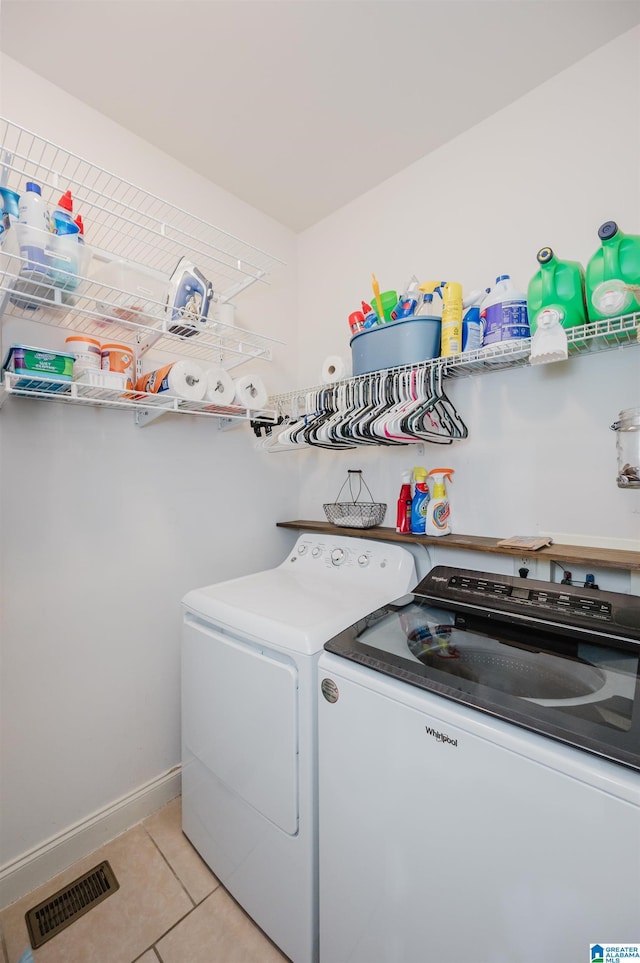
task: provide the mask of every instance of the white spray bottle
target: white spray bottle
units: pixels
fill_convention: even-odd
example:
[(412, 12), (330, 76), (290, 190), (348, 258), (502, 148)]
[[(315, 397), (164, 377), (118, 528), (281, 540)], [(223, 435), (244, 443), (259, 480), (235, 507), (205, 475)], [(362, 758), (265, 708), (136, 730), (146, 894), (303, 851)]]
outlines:
[(425, 527), (425, 533), (429, 536), (439, 536), (451, 534), (450, 517), (450, 506), (446, 490), (445, 478), (451, 481), (454, 470), (447, 468), (438, 468), (430, 471), (427, 475), (434, 479), (432, 496), (428, 504)]

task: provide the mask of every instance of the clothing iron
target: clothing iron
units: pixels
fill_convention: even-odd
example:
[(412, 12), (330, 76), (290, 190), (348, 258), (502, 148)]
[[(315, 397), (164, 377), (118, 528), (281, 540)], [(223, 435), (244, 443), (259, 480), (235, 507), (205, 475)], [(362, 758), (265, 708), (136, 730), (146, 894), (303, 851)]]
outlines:
[(202, 274), (191, 261), (182, 257), (170, 279), (170, 288), (167, 305), (170, 317), (168, 330), (172, 333), (186, 337), (192, 337), (205, 327), (209, 307), (213, 294), (212, 285)]

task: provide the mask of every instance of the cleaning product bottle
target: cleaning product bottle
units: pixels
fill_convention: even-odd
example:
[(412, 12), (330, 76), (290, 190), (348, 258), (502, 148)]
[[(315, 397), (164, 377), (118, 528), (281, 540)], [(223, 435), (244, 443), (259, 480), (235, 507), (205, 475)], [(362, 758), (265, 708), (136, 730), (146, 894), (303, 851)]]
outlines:
[(483, 346), (506, 341), (529, 338), (530, 332), (528, 320), (526, 295), (518, 290), (509, 275), (502, 275), (497, 277), (495, 286), (482, 302), (481, 315), (484, 325)]
[(426, 518), (429, 499), (429, 494), (427, 482), (427, 471), (422, 467), (415, 467), (413, 471), (414, 485), (415, 489), (411, 505), (411, 532), (414, 534), (425, 534), (426, 530)]
[[(441, 339), (442, 307), (442, 290), (446, 282), (442, 281), (430, 281), (420, 285), (419, 290), (423, 296), (423, 302), (418, 308), (416, 313), (422, 319), (433, 323), (428, 326), (432, 328), (435, 342), (432, 357), (437, 357)], [(437, 293), (439, 300), (434, 298)]]
[(57, 205), (52, 213), (51, 218), (52, 219), (51, 230), (57, 232), (56, 220), (62, 220), (73, 223), (73, 199), (71, 190), (67, 190), (60, 198)]
[(92, 256), (89, 247), (85, 245), (83, 217), (79, 214), (75, 217), (74, 222), (78, 228), (77, 242), (78, 246), (78, 275), (83, 278), (87, 276), (89, 264)]
[(376, 325), (378, 321), (378, 316), (371, 306), (367, 302), (363, 301), (361, 303), (361, 309), (364, 316), (364, 329), (368, 329)]
[(55, 218), (56, 231), (51, 243), (54, 254), (50, 267), (49, 273), (55, 285), (67, 291), (72, 291), (77, 287), (78, 281), (79, 227), (72, 219), (68, 221), (62, 218)]
[(20, 240), (20, 256), (24, 262), (21, 268), (21, 274), (28, 275), (32, 272), (46, 273), (47, 263), (45, 248), (49, 230), (49, 217), (46, 204), (42, 197), (40, 185), (29, 180), (26, 184), (25, 192), (20, 196), (18, 208), (18, 233)]
[(19, 244), (16, 238), (17, 232), (15, 226), (19, 220), (19, 207), (20, 195), (2, 185), (2, 180), (0, 176), (0, 245), (6, 253), (11, 255), (19, 253)]
[(74, 222), (78, 227), (79, 231), (78, 236), (78, 243), (84, 244), (84, 226), (82, 217), (79, 213), (74, 220)]
[(458, 354), (462, 351), (462, 312), (463, 308), (462, 293), (462, 286), (457, 282), (447, 282), (442, 291), (443, 303), (441, 337), (441, 356), (446, 357)]
[(53, 259), (50, 265), (50, 272), (54, 285), (68, 291), (73, 290), (77, 287), (78, 263), (78, 239), (80, 231), (79, 225), (73, 219), (73, 200), (71, 191), (67, 190), (60, 198), (56, 207), (51, 215), (50, 226), (55, 238), (51, 243), (53, 254)]
[(529, 283), (527, 295), (527, 310), (531, 333), (533, 337), (540, 322), (558, 321), (564, 329), (586, 324), (586, 310), (584, 290), (585, 274), (580, 262), (559, 260), (549, 246), (538, 251), (537, 258), (540, 267)]
[(411, 511), (412, 505), (410, 473), (405, 471), (402, 475), (402, 482), (397, 504), (397, 510), (396, 533), (409, 533), (411, 530)]
[(418, 278), (414, 275), (407, 284), (404, 292), (398, 301), (391, 313), (391, 320), (399, 320), (414, 316), (421, 301)]
[(601, 247), (592, 257), (587, 265), (586, 276), (586, 295), (588, 316), (591, 321), (598, 321), (633, 313), (640, 310), (640, 235), (625, 235), (613, 220), (603, 224), (598, 231)]
[(418, 289), (423, 295), (423, 304), (427, 305), (426, 316), (441, 318), (442, 310), (437, 301), (434, 301), (434, 295), (438, 294), (442, 300), (442, 291), (446, 283), (445, 281), (431, 281), (420, 284)]
[(483, 323), (480, 315), (481, 305), (486, 295), (490, 293), (490, 288), (483, 290), (474, 290), (463, 300), (462, 337), (462, 351), (466, 352), (481, 349), (483, 340)]
[(355, 311), (348, 315), (348, 320), (351, 333), (352, 336), (364, 330), (364, 315), (362, 311)]
[(428, 503), (426, 519), (426, 534), (432, 536), (441, 536), (451, 533), (450, 520), (450, 506), (446, 490), (445, 478), (452, 482), (453, 470), (448, 468), (438, 468), (432, 470), (427, 474), (434, 479), (432, 499)]

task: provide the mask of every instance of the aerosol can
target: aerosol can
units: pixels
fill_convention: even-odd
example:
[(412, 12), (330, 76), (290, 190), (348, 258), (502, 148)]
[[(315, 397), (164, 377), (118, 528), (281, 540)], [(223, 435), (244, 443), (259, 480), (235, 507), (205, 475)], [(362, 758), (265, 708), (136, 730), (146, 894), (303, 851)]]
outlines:
[(446, 490), (445, 478), (451, 482), (454, 471), (448, 468), (438, 468), (430, 471), (427, 477), (434, 477), (433, 492), (427, 508), (425, 531), (428, 536), (439, 536), (451, 534), (450, 517), (450, 506)]

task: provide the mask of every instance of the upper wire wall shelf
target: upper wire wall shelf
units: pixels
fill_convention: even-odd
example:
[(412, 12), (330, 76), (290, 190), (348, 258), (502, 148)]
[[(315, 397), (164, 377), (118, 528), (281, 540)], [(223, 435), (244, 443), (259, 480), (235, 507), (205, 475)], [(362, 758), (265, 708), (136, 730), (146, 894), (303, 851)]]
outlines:
[[(74, 200), (74, 211), (80, 213), (86, 226), (86, 246), (97, 261), (126, 261), (156, 272), (168, 281), (183, 256), (191, 260), (213, 286), (214, 302), (225, 303), (254, 283), (268, 283), (268, 274), (284, 262), (158, 197), (56, 145), (6, 119), (0, 117), (0, 184), (20, 194), (28, 180), (39, 184), (48, 207), (53, 210), (61, 194), (70, 189)], [(271, 360), (271, 345), (281, 341), (246, 331), (228, 323), (204, 323), (196, 337), (182, 337), (168, 331), (166, 301), (147, 299), (143, 314), (116, 310), (122, 301), (120, 289), (99, 283), (90, 276), (81, 276), (73, 293), (44, 285), (25, 302), (11, 296), (24, 263), (16, 251), (0, 253), (0, 313), (67, 328), (97, 337), (135, 341), (139, 356), (153, 346), (163, 351), (218, 362), (229, 368), (253, 359)]]
[(156, 196), (5, 119), (0, 118), (1, 164), (8, 171), (5, 186), (20, 193), (26, 181), (35, 181), (42, 187), (43, 197), (51, 206), (55, 205), (60, 194), (70, 189), (88, 230), (91, 246), (110, 252), (114, 256), (142, 264), (170, 276), (181, 256), (192, 255), (199, 268), (212, 283), (215, 294), (226, 301), (255, 281), (266, 282), (268, 273), (284, 262)]
[[(298, 416), (304, 408), (307, 397), (324, 389), (359, 380), (375, 380), (394, 372), (440, 368), (444, 376), (450, 378), (466, 377), (472, 374), (530, 365), (531, 339), (519, 339), (500, 343), (455, 356), (443, 357), (394, 368), (378, 370), (333, 383), (329, 386), (324, 384), (272, 396), (268, 402), (281, 414)], [(572, 328), (566, 331), (569, 357), (631, 345), (638, 345), (640, 332), (640, 312)]]

